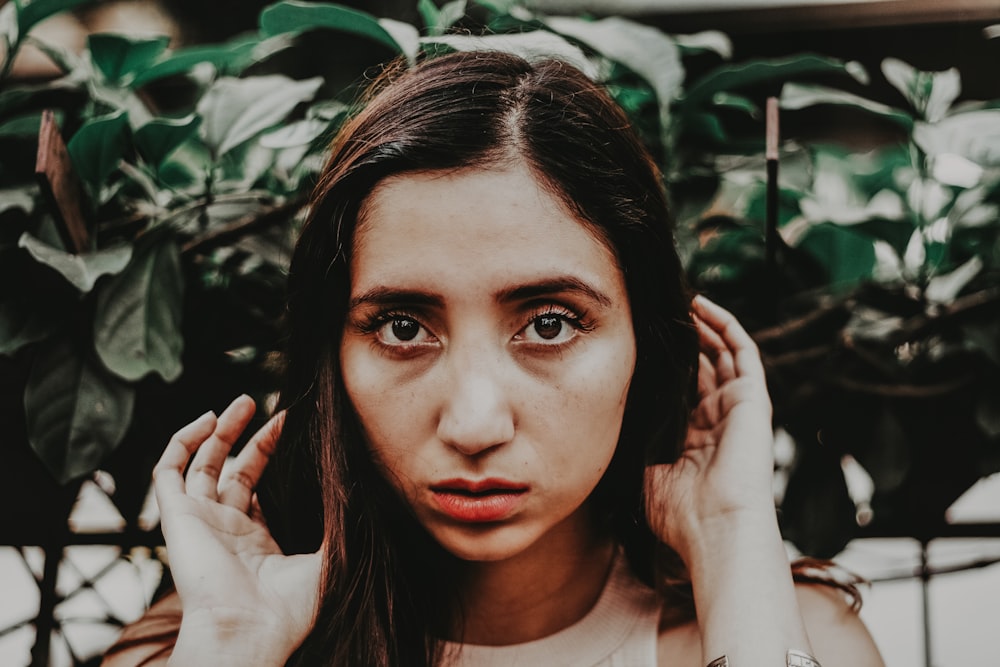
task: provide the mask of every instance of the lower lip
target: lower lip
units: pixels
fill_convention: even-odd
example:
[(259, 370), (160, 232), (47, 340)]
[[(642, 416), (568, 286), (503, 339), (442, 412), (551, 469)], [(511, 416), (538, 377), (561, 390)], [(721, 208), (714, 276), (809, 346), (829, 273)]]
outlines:
[(510, 516), (516, 509), (525, 495), (525, 491), (500, 491), (483, 495), (474, 496), (440, 490), (434, 491), (434, 497), (441, 510), (448, 516), (458, 521), (470, 523), (480, 523), (500, 521)]

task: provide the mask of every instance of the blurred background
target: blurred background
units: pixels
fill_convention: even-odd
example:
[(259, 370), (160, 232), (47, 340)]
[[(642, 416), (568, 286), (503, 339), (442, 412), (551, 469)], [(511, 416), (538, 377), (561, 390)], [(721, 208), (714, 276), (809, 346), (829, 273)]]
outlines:
[(0, 665), (97, 665), (104, 650), (170, 584), (149, 485), (151, 467), (176, 427), (246, 391), (267, 406), (277, 385), (285, 268), (301, 214), (330, 138), (380, 63), (484, 46), (567, 58), (601, 81), (624, 108), (660, 163), (678, 221), (677, 238), (692, 285), (737, 313), (761, 347), (776, 412), (775, 500), (790, 553), (830, 558), (868, 579), (862, 612), (889, 667), (994, 664), (991, 634), (1000, 619), (1000, 185), (1000, 7), (996, 0), (744, 0), (496, 0), (321, 2), (0, 0), (0, 504)]

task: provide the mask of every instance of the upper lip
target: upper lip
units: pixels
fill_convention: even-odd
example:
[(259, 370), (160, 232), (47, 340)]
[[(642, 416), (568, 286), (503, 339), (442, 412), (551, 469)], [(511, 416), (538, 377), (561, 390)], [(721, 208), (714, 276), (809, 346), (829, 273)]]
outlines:
[(480, 480), (472, 480), (461, 478), (454, 478), (435, 483), (430, 488), (435, 491), (457, 491), (469, 493), (479, 493), (513, 491), (524, 491), (528, 489), (528, 485), (500, 478), (488, 478)]

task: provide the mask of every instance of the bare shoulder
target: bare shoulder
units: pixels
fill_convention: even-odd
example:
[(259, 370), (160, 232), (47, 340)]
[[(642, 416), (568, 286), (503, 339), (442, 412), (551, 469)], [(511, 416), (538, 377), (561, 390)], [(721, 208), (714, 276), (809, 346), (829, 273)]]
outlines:
[(800, 608), (815, 656), (824, 667), (884, 667), (884, 663), (868, 630), (843, 593), (837, 588), (821, 584), (797, 584), (796, 588)]
[[(804, 619), (814, 654), (823, 667), (886, 667), (870, 634), (843, 592), (833, 587), (821, 584), (797, 584), (796, 588), (800, 609)], [(704, 667), (699, 629), (696, 621), (673, 621), (669, 608), (665, 610), (660, 629), (657, 648), (658, 664), (662, 667)]]

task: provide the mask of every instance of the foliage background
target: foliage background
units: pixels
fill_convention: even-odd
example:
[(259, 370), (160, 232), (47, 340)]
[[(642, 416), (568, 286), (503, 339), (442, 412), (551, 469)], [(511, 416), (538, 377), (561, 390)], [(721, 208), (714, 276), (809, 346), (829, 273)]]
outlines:
[[(0, 451), (0, 494), (38, 499), (31, 513), (4, 517), (2, 527), (43, 540), (45, 527), (64, 518), (81, 480), (100, 467), (117, 479), (116, 499), (127, 519), (138, 514), (152, 464), (175, 426), (245, 390), (265, 402), (280, 364), (283, 285), (290, 245), (327, 143), (380, 63), (399, 57), (411, 63), (449, 49), (495, 48), (565, 57), (601, 81), (628, 112), (660, 163), (680, 221), (678, 238), (693, 284), (736, 311), (754, 333), (765, 355), (778, 421), (797, 441), (782, 504), (783, 529), (799, 548), (814, 555), (833, 555), (865, 525), (903, 534), (934, 535), (950, 502), (980, 477), (1000, 469), (1000, 333), (997, 278), (1000, 265), (1000, 101), (955, 104), (962, 86), (957, 71), (920, 72), (895, 59), (868, 73), (855, 63), (804, 53), (780, 58), (731, 61), (731, 43), (719, 32), (675, 36), (625, 18), (548, 17), (504, 1), (417, 3), (418, 25), (387, 19), (337, 5), (286, 0), (264, 8), (254, 31), (222, 41), (171, 49), (167, 39), (92, 34), (83, 55), (38, 43), (64, 72), (53, 81), (23, 82), (8, 78), (13, 56), (45, 17), (86, 4), (84, 0), (36, 0), (0, 6), (0, 31), (7, 46), (0, 96), (0, 426), (7, 435)], [(762, 106), (767, 95), (780, 95), (785, 116), (816, 105), (839, 105), (892, 125), (896, 142), (867, 151), (828, 145), (787, 143), (782, 147), (776, 261), (769, 262)], [(78, 180), (78, 203), (50, 196), (33, 171), (44, 110), (54, 113)], [(896, 109), (858, 94), (874, 75), (898, 89), (903, 105)], [(869, 493), (851, 493), (843, 473), (844, 461), (857, 461), (873, 482)], [(85, 222), (82, 236), (67, 222), (74, 207)]]

